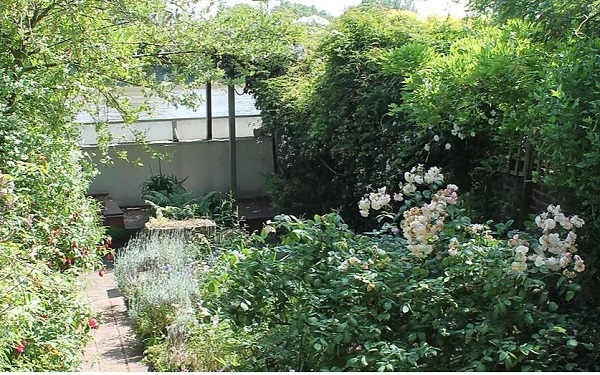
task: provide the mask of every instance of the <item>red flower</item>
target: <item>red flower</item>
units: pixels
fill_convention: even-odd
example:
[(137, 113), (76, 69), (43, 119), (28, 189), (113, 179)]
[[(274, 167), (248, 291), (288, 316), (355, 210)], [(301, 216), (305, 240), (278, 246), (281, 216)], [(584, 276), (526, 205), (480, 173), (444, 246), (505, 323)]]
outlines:
[(105, 270), (99, 270), (98, 275), (101, 277), (103, 277), (105, 273)]
[(77, 248), (77, 245), (75, 241), (72, 242), (72, 247), (73, 249)]
[(92, 317), (91, 317), (89, 318), (88, 319), (88, 323), (91, 329), (96, 329), (98, 328), (98, 324), (96, 320)]
[(109, 261), (115, 260), (114, 259), (114, 254), (112, 253), (108, 253), (106, 256), (106, 260)]
[(71, 258), (66, 258), (65, 262), (66, 262), (67, 265), (71, 266), (73, 264), (74, 260)]
[(16, 350), (18, 354), (22, 354), (25, 350), (25, 346), (28, 344), (25, 342), (23, 343), (26, 345), (20, 344), (22, 343), (17, 343), (15, 346), (15, 350)]

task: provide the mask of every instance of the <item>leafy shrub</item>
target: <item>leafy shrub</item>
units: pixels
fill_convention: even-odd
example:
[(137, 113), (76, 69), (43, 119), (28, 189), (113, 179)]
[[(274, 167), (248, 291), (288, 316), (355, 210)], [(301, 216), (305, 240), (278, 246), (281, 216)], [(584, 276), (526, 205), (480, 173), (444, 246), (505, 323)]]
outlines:
[(186, 191), (183, 184), (187, 178), (181, 179), (174, 175), (170, 175), (170, 176), (159, 173), (160, 174), (151, 176), (148, 180), (143, 183), (142, 188), (142, 197), (146, 199), (147, 195), (154, 192), (162, 194), (164, 196), (168, 196), (181, 194)]
[(160, 174), (152, 177), (145, 182), (142, 191), (142, 196), (151, 209), (151, 214), (157, 217), (163, 217), (168, 219), (181, 220), (192, 218), (209, 218), (215, 220), (217, 224), (231, 228), (240, 226), (240, 220), (237, 207), (232, 194), (229, 194), (224, 198), (220, 192), (213, 191), (203, 196), (199, 196), (196, 192), (189, 192), (182, 186), (185, 179), (181, 179), (174, 175), (168, 176)]
[(180, 315), (168, 328), (168, 335), (164, 341), (152, 346), (147, 349), (148, 359), (158, 371), (219, 371), (229, 366), (237, 367), (250, 356), (250, 351), (242, 349), (248, 343), (244, 339), (244, 334), (233, 330), (231, 323), (219, 320), (218, 315), (205, 315), (199, 319)]
[(3, 333), (0, 338), (0, 371), (77, 371), (80, 365), (82, 347), (89, 338), (88, 333), (91, 328), (87, 319), (93, 316), (89, 303), (82, 296), (81, 290), (73, 286), (78, 285), (77, 275), (70, 272), (62, 273), (53, 272), (44, 262), (31, 260), (28, 251), (15, 244), (1, 244), (0, 271), (4, 276), (0, 281), (0, 315), (0, 329)]
[[(251, 338), (246, 345), (254, 355), (238, 367), (243, 370), (331, 370), (447, 371), (452, 370), (574, 370), (593, 346), (579, 340), (575, 322), (563, 312), (565, 302), (571, 300), (580, 289), (573, 279), (584, 267), (583, 261), (575, 255), (574, 229), (583, 223), (576, 217), (565, 217), (556, 206), (537, 218), (535, 225), (542, 235), (512, 232), (503, 240), (500, 234), (508, 225), (497, 225), (495, 233), (488, 224), (472, 224), (457, 204), (456, 186), (451, 185), (436, 192), (416, 188), (426, 180), (437, 189), (441, 180), (441, 173), (417, 169), (406, 175), (404, 197), (395, 196), (402, 205), (398, 214), (384, 214), (380, 219), (387, 222), (386, 229), (367, 235), (354, 234), (336, 213), (317, 217), (311, 220), (301, 220), (291, 216), (280, 216), (260, 234), (263, 241), (274, 232), (281, 237), (275, 246), (244, 246), (235, 255), (223, 253), (215, 268), (204, 281), (206, 306), (234, 323), (233, 331), (247, 333)], [(383, 189), (368, 195), (369, 210), (387, 207), (393, 200)], [(547, 241), (555, 231), (557, 242), (549, 246)], [(394, 227), (394, 218), (401, 223)]]
[[(369, 183), (391, 184), (388, 170), (396, 168), (405, 169), (421, 160), (423, 144), (414, 145), (406, 140), (415, 132), (414, 125), (404, 116), (388, 116), (388, 105), (401, 102), (408, 71), (390, 74), (385, 70), (390, 50), (422, 43), (442, 54), (448, 49), (449, 39), (463, 31), (460, 23), (452, 20), (443, 21), (432, 19), (422, 23), (412, 12), (386, 10), (380, 7), (360, 7), (350, 10), (334, 22), (329, 30), (318, 33), (306, 32), (302, 44), (306, 51), (306, 58), (291, 64), (286, 75), (251, 83), (250, 87), (262, 112), (263, 127), (275, 137), (277, 175), (270, 180), (270, 192), (273, 202), (285, 212), (301, 215), (326, 212), (338, 208), (349, 223), (363, 225), (352, 206)], [(316, 192), (314, 186), (322, 187)]]
[(99, 217), (99, 204), (85, 195), (93, 171), (76, 141), (80, 135), (76, 126), (68, 122), (61, 94), (41, 88), (39, 79), (16, 78), (0, 83), (1, 97), (20, 97), (14, 104), (1, 106), (0, 113), (0, 217), (0, 317), (0, 371), (77, 371), (80, 364), (81, 351), (89, 338), (89, 318), (94, 319), (88, 302), (84, 297), (78, 278), (82, 271), (101, 266), (101, 258), (108, 250), (108, 239), (103, 239), (103, 231)]
[[(598, 230), (598, 177), (596, 172), (598, 163), (598, 118), (597, 93), (599, 60), (597, 54), (598, 38), (570, 38), (562, 34), (563, 30), (544, 44), (534, 37), (538, 30), (522, 20), (512, 19), (494, 27), (480, 21), (470, 23), (470, 34), (454, 40), (447, 53), (432, 53), (428, 47), (420, 66), (411, 66), (402, 103), (390, 109), (401, 118), (409, 117), (416, 125), (411, 142), (427, 152), (421, 151), (429, 164), (436, 163), (455, 177), (458, 183), (469, 188), (472, 208), (482, 217), (502, 220), (527, 216), (520, 207), (521, 203), (501, 190), (505, 185), (501, 171), (506, 167), (510, 151), (530, 145), (539, 167), (531, 175), (522, 176), (526, 183), (539, 182), (564, 206), (578, 212), (588, 224), (581, 230), (580, 247), (588, 262), (588, 272), (581, 276), (587, 280), (582, 285), (591, 291), (583, 294), (590, 297), (598, 285), (598, 257), (594, 235)], [(405, 74), (406, 56), (400, 47), (389, 55), (382, 66), (391, 74)], [(588, 299), (578, 310), (586, 312), (592, 321), (597, 321), (598, 306), (595, 300)], [(510, 12), (530, 12), (505, 3)], [(545, 16), (556, 16), (555, 9)], [(583, 5), (576, 2), (575, 9)]]
[[(198, 282), (213, 263), (218, 247), (210, 244), (206, 238), (201, 235), (191, 243), (182, 231), (169, 232), (142, 234), (129, 242), (115, 262), (115, 274), (118, 286), (125, 296), (129, 306), (128, 312), (133, 322), (134, 331), (147, 345), (147, 359), (158, 371), (216, 371), (228, 363), (238, 363), (242, 352), (238, 352), (240, 336), (232, 331), (228, 322), (219, 320), (218, 314), (209, 311), (204, 307)], [(220, 238), (220, 233), (215, 238)]]

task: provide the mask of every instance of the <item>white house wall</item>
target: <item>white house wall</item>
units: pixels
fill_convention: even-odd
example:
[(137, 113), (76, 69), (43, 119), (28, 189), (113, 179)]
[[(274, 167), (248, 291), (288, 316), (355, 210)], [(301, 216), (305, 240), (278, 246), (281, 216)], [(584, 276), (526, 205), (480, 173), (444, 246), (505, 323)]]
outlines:
[[(196, 191), (203, 194), (213, 191), (229, 192), (230, 188), (229, 142), (225, 140), (197, 141), (152, 143), (148, 145), (152, 151), (171, 154), (171, 160), (162, 160), (160, 164), (164, 175), (175, 175), (186, 180), (183, 186), (189, 191)], [(141, 191), (143, 183), (152, 176), (159, 173), (159, 161), (151, 158), (151, 154), (134, 144), (121, 144), (111, 148), (110, 155), (115, 163), (109, 166), (97, 165), (100, 173), (91, 183), (89, 194), (110, 194), (117, 204), (122, 207), (142, 205)], [(272, 141), (268, 138), (237, 138), (237, 196), (241, 198), (249, 198), (268, 195), (265, 183), (267, 176), (273, 173)], [(118, 158), (116, 151), (127, 150), (129, 160), (141, 159), (143, 167), (137, 166), (130, 162)], [(92, 160), (97, 163), (100, 159), (98, 148), (94, 146), (85, 146), (82, 148), (92, 156)]]

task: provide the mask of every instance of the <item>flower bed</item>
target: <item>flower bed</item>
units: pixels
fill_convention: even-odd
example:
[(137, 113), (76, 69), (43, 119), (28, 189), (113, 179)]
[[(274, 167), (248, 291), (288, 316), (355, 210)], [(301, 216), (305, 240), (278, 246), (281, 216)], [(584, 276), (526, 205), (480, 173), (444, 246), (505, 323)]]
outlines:
[[(246, 371), (360, 371), (365, 371), (570, 370), (576, 369), (594, 354), (594, 347), (577, 334), (579, 327), (564, 309), (580, 289), (575, 280), (584, 269), (583, 260), (576, 255), (575, 230), (584, 224), (578, 217), (565, 215), (554, 205), (532, 222), (528, 232), (507, 231), (509, 224), (473, 223), (461, 207), (457, 186), (443, 184), (442, 171), (418, 167), (407, 173), (400, 193), (390, 196), (386, 187), (365, 195), (358, 208), (368, 215), (378, 209), (380, 228), (362, 235), (350, 231), (338, 214), (318, 215), (309, 220), (281, 214), (258, 235), (213, 236), (191, 244), (171, 238), (168, 246), (156, 238), (142, 239), (120, 258), (131, 279), (148, 281), (129, 289), (137, 328), (149, 338), (148, 359), (160, 370), (214, 371), (223, 366)], [(127, 267), (134, 260), (151, 268)], [(182, 271), (173, 262), (188, 267)]]

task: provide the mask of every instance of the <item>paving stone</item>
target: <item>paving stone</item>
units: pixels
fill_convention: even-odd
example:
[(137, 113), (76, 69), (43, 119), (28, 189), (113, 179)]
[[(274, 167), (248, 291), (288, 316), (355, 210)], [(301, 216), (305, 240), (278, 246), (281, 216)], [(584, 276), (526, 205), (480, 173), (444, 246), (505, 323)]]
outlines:
[(130, 321), (127, 315), (124, 299), (116, 287), (116, 282), (112, 270), (107, 270), (102, 278), (95, 272), (89, 273), (82, 281), (83, 286), (85, 287), (94, 312), (100, 324), (98, 329), (92, 332), (93, 336), (83, 352), (82, 372), (148, 372), (148, 367), (141, 363), (142, 356), (142, 346), (136, 339), (130, 327)]

